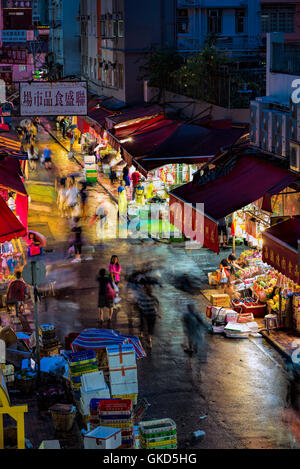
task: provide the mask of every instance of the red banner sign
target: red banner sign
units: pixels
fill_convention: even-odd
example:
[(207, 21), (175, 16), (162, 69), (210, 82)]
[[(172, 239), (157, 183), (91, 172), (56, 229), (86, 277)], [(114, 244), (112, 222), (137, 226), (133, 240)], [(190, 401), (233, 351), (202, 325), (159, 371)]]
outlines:
[(298, 284), (299, 284), (299, 280), (298, 255), (297, 250), (284, 245), (276, 241), (263, 233), (262, 235), (263, 237), (263, 261), (270, 265)]

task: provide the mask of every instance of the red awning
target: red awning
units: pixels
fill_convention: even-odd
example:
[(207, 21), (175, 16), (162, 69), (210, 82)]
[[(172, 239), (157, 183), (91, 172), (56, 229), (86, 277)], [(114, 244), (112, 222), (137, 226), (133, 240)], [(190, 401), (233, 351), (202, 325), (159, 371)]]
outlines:
[(137, 120), (145, 120), (158, 115), (159, 114), (163, 114), (163, 110), (161, 106), (157, 105), (153, 105), (149, 106), (146, 106), (128, 110), (116, 115), (112, 117), (108, 117), (106, 121), (107, 123), (107, 128), (110, 129), (116, 126), (122, 126), (122, 124), (126, 124), (127, 122), (131, 122)]
[(178, 188), (171, 192), (171, 201), (180, 201), (189, 204), (204, 203), (205, 221), (210, 220), (207, 225), (211, 226), (211, 220), (215, 225), (212, 236), (205, 226), (205, 234), (204, 245), (218, 252), (219, 247), (215, 240), (215, 236), (217, 228), (217, 220), (230, 214), (261, 198), (267, 193), (274, 195), (279, 193), (285, 188), (300, 178), (286, 170), (276, 166), (260, 158), (244, 154), (238, 157), (229, 173), (212, 180), (208, 183), (199, 185), (197, 182), (191, 182)]
[(147, 131), (142, 129), (138, 129), (133, 137), (133, 141), (124, 143), (123, 148), (134, 158), (135, 158), (149, 154), (152, 150), (158, 146), (164, 141), (177, 129), (180, 124), (180, 122), (172, 120), (163, 119), (150, 125), (147, 129)]
[(300, 243), (300, 216), (296, 216), (290, 219), (273, 226), (262, 233), (263, 241), (263, 261), (274, 267), (274, 268), (299, 284), (298, 249), (298, 239)]
[(0, 160), (0, 188), (9, 189), (19, 194), (27, 196), (26, 190), (20, 175), (21, 175), (21, 170), (19, 160), (7, 157), (3, 160)]
[(89, 117), (99, 124), (100, 126), (105, 127), (105, 121), (106, 117), (111, 116), (113, 116), (115, 113), (101, 106), (98, 105), (88, 111), (88, 117)]
[(193, 125), (180, 124), (173, 133), (158, 146), (157, 146), (146, 156), (138, 161), (141, 166), (147, 171), (172, 163), (180, 163), (193, 164), (206, 162), (213, 158), (219, 151), (223, 147), (228, 147), (234, 144), (240, 137), (246, 133), (245, 128), (233, 128), (229, 129), (209, 128)]
[(10, 240), (26, 236), (26, 230), (24, 226), (20, 222), (9, 208), (1, 196), (0, 198), (0, 242), (3, 243)]
[(130, 137), (134, 138), (137, 135), (143, 133), (147, 133), (152, 125), (164, 119), (164, 115), (157, 115), (159, 116), (152, 117), (148, 119), (124, 126), (115, 129), (115, 135), (120, 141), (120, 139), (124, 139)]

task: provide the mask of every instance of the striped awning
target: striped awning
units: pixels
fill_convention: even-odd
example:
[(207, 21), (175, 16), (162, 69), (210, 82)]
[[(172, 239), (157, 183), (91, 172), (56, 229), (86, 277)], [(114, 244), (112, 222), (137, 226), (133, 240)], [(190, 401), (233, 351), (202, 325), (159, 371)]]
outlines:
[(0, 134), (0, 150), (16, 151), (20, 151), (21, 149), (21, 143), (18, 137), (16, 135), (15, 137), (11, 136), (5, 136), (2, 134)]

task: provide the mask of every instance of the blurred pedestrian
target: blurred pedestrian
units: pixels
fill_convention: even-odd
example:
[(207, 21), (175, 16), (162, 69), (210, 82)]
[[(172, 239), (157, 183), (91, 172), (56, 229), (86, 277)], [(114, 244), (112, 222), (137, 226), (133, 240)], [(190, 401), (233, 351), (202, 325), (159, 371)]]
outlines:
[(98, 294), (98, 306), (100, 318), (100, 326), (102, 327), (103, 323), (104, 313), (104, 309), (105, 307), (109, 309), (109, 322), (112, 318), (113, 312), (114, 299), (116, 295), (113, 286), (112, 280), (110, 276), (106, 274), (106, 270), (102, 268), (99, 272), (97, 279), (99, 285)]
[(195, 308), (192, 304), (187, 304), (187, 311), (184, 313), (183, 318), (184, 329), (187, 339), (188, 344), (184, 349), (185, 352), (191, 354), (198, 351), (200, 346), (202, 348), (204, 341), (204, 330), (202, 324), (201, 318)]
[(80, 225), (79, 224), (80, 219), (76, 216), (74, 219), (74, 225), (72, 229), (71, 228), (71, 232), (75, 234), (75, 238), (73, 244), (75, 252), (75, 257), (72, 261), (73, 263), (81, 261), (82, 245), (83, 244), (82, 239), (82, 229)]
[(48, 145), (47, 144), (43, 152), (45, 168), (47, 169), (51, 169), (52, 167), (52, 153)]
[(124, 181), (121, 181), (119, 186), (118, 189), (118, 204), (119, 216), (123, 217), (127, 216), (127, 196), (125, 188), (125, 184)]
[(66, 196), (66, 203), (68, 210), (67, 216), (70, 217), (74, 216), (76, 208), (79, 202), (79, 193), (76, 182), (74, 177), (73, 176), (69, 178), (68, 179), (67, 189)]
[(94, 215), (93, 219), (97, 221), (96, 232), (97, 230), (97, 238), (99, 239), (103, 239), (104, 233), (104, 228), (107, 221), (108, 211), (108, 209), (105, 203), (101, 202), (98, 206)]
[(81, 185), (79, 192), (80, 202), (81, 212), (81, 216), (83, 220), (86, 220), (87, 216), (87, 212), (88, 194), (86, 188), (86, 183), (84, 182), (80, 182), (80, 187)]
[(38, 159), (39, 159), (37, 150), (32, 143), (31, 144), (27, 151), (29, 166), (31, 170), (36, 170), (37, 164)]
[(66, 178), (59, 178), (59, 179), (56, 186), (57, 196), (57, 204), (60, 215), (60, 216), (64, 218), (66, 214), (67, 196)]
[(159, 302), (157, 298), (153, 294), (150, 286), (146, 285), (144, 287), (140, 287), (137, 292), (137, 306), (140, 316), (140, 337), (143, 337), (146, 329), (148, 344), (149, 348), (152, 348), (152, 339), (154, 332), (155, 327), (156, 319), (159, 314)]

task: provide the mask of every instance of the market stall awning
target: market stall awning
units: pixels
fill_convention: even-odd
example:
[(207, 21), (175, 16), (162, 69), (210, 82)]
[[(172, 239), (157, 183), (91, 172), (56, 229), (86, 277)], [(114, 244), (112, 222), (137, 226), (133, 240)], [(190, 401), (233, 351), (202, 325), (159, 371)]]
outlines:
[(146, 171), (150, 171), (170, 163), (183, 163), (190, 164), (205, 163), (214, 157), (219, 151), (221, 147), (227, 147), (233, 145), (245, 132), (245, 128), (233, 128), (227, 129), (209, 128), (193, 125), (187, 125), (181, 123), (172, 134), (167, 137), (161, 144), (152, 149), (149, 154), (138, 159), (138, 163)]
[(273, 226), (262, 233), (263, 241), (263, 261), (269, 264), (277, 270), (281, 272), (285, 275), (299, 284), (298, 248), (298, 239), (300, 243), (300, 216), (296, 216)]
[(130, 137), (133, 138), (137, 135), (143, 133), (143, 132), (147, 133), (149, 129), (154, 124), (160, 121), (164, 120), (164, 116), (162, 114), (157, 116), (149, 118), (149, 119), (136, 122), (132, 123), (130, 122), (128, 125), (117, 128), (115, 128), (115, 134), (114, 132), (115, 137), (119, 140), (125, 139)]
[(172, 120), (164, 119), (150, 125), (145, 129), (138, 129), (132, 141), (127, 142), (122, 145), (125, 150), (134, 158), (147, 155), (155, 148), (161, 144), (165, 140), (177, 129), (180, 124), (180, 122)]
[(88, 111), (88, 117), (89, 117), (99, 124), (100, 126), (104, 127), (105, 121), (105, 119), (109, 116), (113, 116), (114, 114), (114, 112), (107, 109), (106, 108), (99, 105), (96, 106)]
[(120, 128), (134, 122), (147, 120), (160, 114), (163, 115), (163, 108), (158, 105), (152, 105), (150, 106), (146, 106), (128, 110), (123, 111), (121, 114), (117, 114), (111, 117), (106, 117), (106, 125), (107, 129)]
[(5, 189), (11, 190), (19, 194), (27, 196), (27, 193), (25, 187), (21, 178), (21, 170), (19, 160), (7, 157), (0, 161), (0, 188)]
[(72, 342), (71, 347), (73, 352), (84, 350), (98, 350), (105, 349), (107, 346), (119, 344), (130, 344), (134, 347), (137, 359), (143, 358), (147, 356), (141, 344), (140, 340), (136, 336), (122, 335), (118, 332), (110, 329), (86, 329), (78, 335), (76, 339)]
[[(191, 182), (176, 189), (170, 193), (171, 198), (171, 202), (179, 202), (183, 208), (185, 203), (194, 205), (198, 203), (204, 203), (205, 226), (204, 239), (204, 245), (219, 253), (219, 246), (217, 232), (217, 220), (234, 212), (261, 198), (267, 193), (274, 195), (279, 193), (284, 189), (297, 180), (300, 180), (298, 176), (261, 158), (245, 153), (237, 156), (234, 162), (231, 162), (233, 169), (223, 175), (204, 184), (199, 184), (199, 182)], [(181, 222), (175, 219), (171, 222), (179, 229), (183, 228)]]
[(10, 132), (6, 133), (0, 133), (0, 150), (6, 149), (9, 150), (16, 151), (20, 151), (21, 149), (21, 143), (17, 135), (12, 133), (13, 132)]
[(20, 222), (9, 208), (0, 195), (0, 242), (3, 243), (12, 239), (16, 239), (17, 238), (26, 236), (26, 230), (24, 226)]

